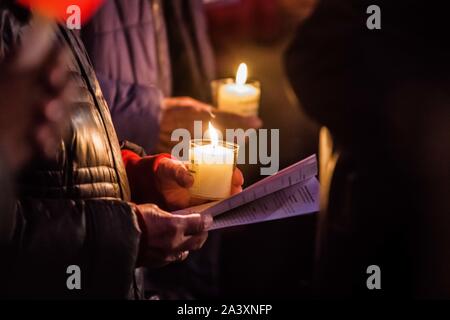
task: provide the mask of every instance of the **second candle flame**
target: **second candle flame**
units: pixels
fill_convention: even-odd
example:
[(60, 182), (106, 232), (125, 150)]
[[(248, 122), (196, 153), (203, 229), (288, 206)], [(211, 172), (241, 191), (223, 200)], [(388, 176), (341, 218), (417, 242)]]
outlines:
[(236, 84), (241, 85), (241, 86), (245, 84), (247, 80), (248, 73), (248, 69), (246, 64), (245, 63), (241, 63), (238, 68), (236, 76)]
[(211, 142), (211, 145), (212, 143), (213, 147), (218, 146), (219, 141), (218, 134), (216, 130), (211, 123), (210, 121), (209, 123), (209, 134)]

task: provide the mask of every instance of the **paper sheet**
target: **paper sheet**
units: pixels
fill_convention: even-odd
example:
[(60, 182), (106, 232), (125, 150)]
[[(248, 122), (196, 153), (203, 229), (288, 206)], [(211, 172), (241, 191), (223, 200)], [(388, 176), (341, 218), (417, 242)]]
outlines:
[(296, 184), (268, 195), (256, 201), (251, 202), (216, 217), (210, 230), (214, 230), (229, 227), (275, 220), (316, 212), (319, 210), (319, 181), (314, 177), (306, 181)]
[(293, 165), (282, 170), (276, 174), (268, 177), (248, 187), (240, 193), (221, 201), (215, 203), (215, 205), (209, 208), (204, 212), (215, 216), (231, 210), (249, 202), (253, 201), (290, 186), (306, 180), (318, 174), (316, 156), (313, 155)]
[(315, 177), (317, 174), (317, 165), (316, 156), (313, 155), (279, 172), (275, 175), (266, 178), (258, 182), (247, 188), (242, 192), (224, 200), (212, 202), (178, 211), (173, 214), (205, 213), (214, 216), (214, 223), (211, 230), (234, 226), (261, 222), (286, 218), (309, 213), (315, 212), (319, 210), (319, 182)]

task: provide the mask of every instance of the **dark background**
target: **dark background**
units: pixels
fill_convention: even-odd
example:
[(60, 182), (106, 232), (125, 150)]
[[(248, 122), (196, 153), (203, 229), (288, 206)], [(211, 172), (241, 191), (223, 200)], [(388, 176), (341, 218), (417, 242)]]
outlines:
[[(318, 138), (318, 127), (304, 113), (298, 101), (292, 92), (284, 71), (283, 54), (297, 26), (312, 9), (315, 1), (311, 0), (243, 0), (239, 1), (222, 1), (207, 5), (207, 13), (210, 24), (210, 33), (216, 56), (218, 77), (233, 77), (240, 62), (248, 63), (249, 77), (261, 81), (262, 97), (260, 115), (264, 123), (264, 129), (280, 129), (280, 169), (285, 167), (317, 152)], [(309, 295), (314, 249), (316, 215), (308, 215), (284, 220), (224, 230), (220, 265), (221, 269), (221, 296), (228, 298), (250, 297), (255, 298), (294, 298)], [(262, 178), (257, 165), (242, 166), (247, 186)]]

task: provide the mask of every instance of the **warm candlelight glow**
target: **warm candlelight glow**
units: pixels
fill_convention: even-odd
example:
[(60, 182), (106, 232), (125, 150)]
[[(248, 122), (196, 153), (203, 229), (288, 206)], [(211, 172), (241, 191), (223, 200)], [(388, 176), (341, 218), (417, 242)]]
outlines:
[(237, 114), (244, 116), (256, 116), (258, 113), (261, 91), (258, 81), (248, 81), (248, 71), (246, 63), (241, 63), (238, 68), (234, 82), (233, 79), (229, 79), (218, 87), (217, 93), (213, 92), (213, 96), (216, 96), (218, 108), (224, 111)]
[(245, 84), (247, 80), (248, 72), (247, 66), (245, 63), (241, 63), (238, 68), (236, 76), (236, 84), (241, 86)]
[(190, 161), (189, 170), (194, 177), (194, 182), (190, 190), (192, 196), (199, 198), (214, 200), (224, 199), (230, 195), (232, 176), (238, 153), (238, 145), (219, 140), (219, 133), (209, 121), (209, 128), (206, 133), (209, 139), (191, 140), (191, 146), (189, 150), (189, 157)]
[(219, 141), (218, 134), (216, 130), (211, 123), (210, 121), (209, 124), (209, 134), (211, 142), (211, 143), (213, 146), (217, 146)]

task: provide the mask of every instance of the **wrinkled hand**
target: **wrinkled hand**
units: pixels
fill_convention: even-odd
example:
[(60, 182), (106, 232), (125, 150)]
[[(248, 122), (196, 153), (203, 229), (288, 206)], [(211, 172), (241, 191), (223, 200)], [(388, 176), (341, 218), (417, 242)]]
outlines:
[(18, 60), (18, 54), (14, 52), (0, 65), (0, 94), (2, 98), (0, 102), (0, 146), (11, 168), (16, 171), (29, 159), (32, 154), (39, 154), (48, 157), (53, 156), (65, 127), (66, 96), (68, 87), (68, 78), (64, 64), (65, 52), (60, 48), (54, 47), (40, 65), (23, 67)]
[(201, 121), (204, 123), (210, 120), (211, 118), (212, 107), (189, 97), (181, 97), (179, 98), (167, 98), (163, 100), (162, 115), (160, 125), (160, 131), (158, 147), (157, 146), (158, 152), (165, 153), (171, 153), (172, 147), (178, 143), (178, 141), (171, 141), (171, 136), (173, 131), (179, 128), (184, 128), (188, 130), (193, 137), (194, 127), (194, 121)]
[[(184, 164), (176, 160), (166, 158), (161, 160), (156, 173), (156, 177), (159, 191), (164, 198), (166, 203), (170, 209), (181, 209), (207, 202), (198, 198), (192, 198), (189, 192), (189, 188), (193, 185), (194, 179), (187, 169)], [(230, 192), (231, 195), (241, 192), (244, 179), (240, 170), (236, 168), (233, 174), (232, 180), (232, 184)]]
[(179, 141), (171, 141), (171, 136), (173, 131), (179, 128), (187, 129), (191, 133), (191, 137), (194, 137), (194, 121), (202, 121), (202, 128), (204, 132), (208, 129), (208, 122), (213, 122), (214, 126), (224, 134), (224, 130), (228, 128), (232, 129), (237, 128), (241, 128), (245, 130), (249, 128), (260, 128), (263, 122), (257, 117), (244, 117), (239, 115), (221, 111), (216, 109), (209, 105), (188, 97), (177, 97), (173, 98), (166, 98), (163, 102), (161, 123), (160, 124), (160, 133), (158, 147), (158, 152), (170, 153), (172, 149)]
[(199, 214), (181, 215), (174, 215), (162, 210), (155, 205), (149, 204), (135, 206), (136, 210), (138, 214), (142, 233), (141, 243), (138, 261), (138, 266), (155, 267), (160, 267), (176, 261), (181, 261), (187, 258), (189, 251), (200, 249), (207, 239), (207, 231), (212, 224), (212, 217), (208, 215), (204, 216)]

